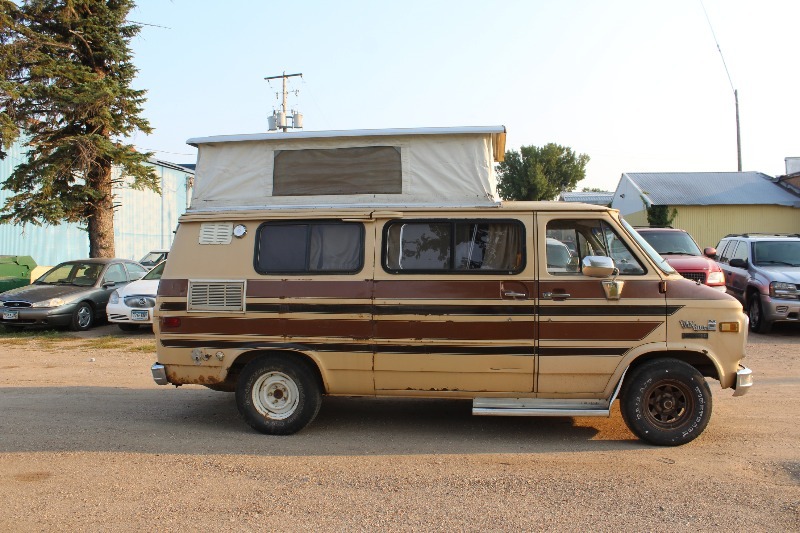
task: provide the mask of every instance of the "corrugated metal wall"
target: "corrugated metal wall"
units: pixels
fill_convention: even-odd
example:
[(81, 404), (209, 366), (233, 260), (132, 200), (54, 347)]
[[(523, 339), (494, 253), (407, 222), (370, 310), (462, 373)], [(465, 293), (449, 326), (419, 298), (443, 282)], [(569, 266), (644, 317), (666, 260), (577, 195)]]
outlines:
[[(161, 181), (162, 196), (150, 191), (134, 190), (127, 186), (117, 187), (115, 203), (122, 204), (115, 213), (115, 247), (117, 256), (138, 260), (150, 250), (170, 247), (179, 216), (185, 211), (188, 204), (187, 183), (193, 173), (158, 163), (152, 163)], [(64, 261), (88, 257), (89, 251), (88, 233), (77, 224), (63, 224), (56, 226), (45, 226), (0, 224), (0, 255), (31, 255), (39, 265), (51, 266)], [(24, 154), (18, 143), (9, 150), (9, 156), (0, 161), (0, 182), (5, 181), (17, 165), (24, 160)], [(0, 203), (4, 203), (13, 194), (4, 189), (0, 189)]]
[(800, 209), (785, 206), (769, 205), (746, 205), (728, 206), (716, 205), (714, 206), (677, 206), (677, 215), (672, 225), (685, 230), (690, 233), (701, 247), (716, 246), (720, 239), (727, 234), (753, 232), (800, 233)]

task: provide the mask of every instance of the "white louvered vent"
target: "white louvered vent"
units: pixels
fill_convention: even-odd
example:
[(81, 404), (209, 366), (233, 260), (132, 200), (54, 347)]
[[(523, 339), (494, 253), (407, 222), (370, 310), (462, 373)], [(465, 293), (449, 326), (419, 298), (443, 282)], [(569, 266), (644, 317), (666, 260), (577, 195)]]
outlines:
[(217, 311), (244, 312), (244, 305), (245, 281), (227, 281), (223, 282), (217, 281), (189, 281), (188, 311)]
[(215, 222), (213, 223), (202, 223), (201, 225), (199, 237), (199, 244), (204, 245), (213, 245), (230, 244), (232, 236), (233, 223), (229, 222), (223, 222), (221, 223)]

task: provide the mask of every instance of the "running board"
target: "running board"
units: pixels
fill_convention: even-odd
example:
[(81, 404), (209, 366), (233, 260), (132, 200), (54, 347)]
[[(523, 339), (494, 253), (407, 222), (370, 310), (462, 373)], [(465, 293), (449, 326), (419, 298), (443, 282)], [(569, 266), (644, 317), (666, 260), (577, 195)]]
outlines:
[(558, 399), (536, 398), (473, 398), (472, 414), (482, 416), (547, 416), (560, 417), (583, 416), (602, 416), (609, 417), (611, 406), (619, 394), (627, 369), (623, 373), (610, 399)]
[(552, 416), (559, 417), (582, 416), (610, 416), (610, 409), (608, 400), (566, 399), (507, 398), (474, 398), (473, 403), (472, 414), (482, 416)]

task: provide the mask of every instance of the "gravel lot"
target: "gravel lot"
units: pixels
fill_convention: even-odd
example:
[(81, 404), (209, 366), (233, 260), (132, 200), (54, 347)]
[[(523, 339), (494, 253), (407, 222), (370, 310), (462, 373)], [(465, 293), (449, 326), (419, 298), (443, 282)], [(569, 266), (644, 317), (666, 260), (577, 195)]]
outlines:
[(653, 447), (634, 440), (616, 409), (611, 418), (499, 418), (470, 416), (470, 402), (327, 398), (315, 423), (289, 438), (256, 435), (238, 417), (233, 396), (196, 386), (158, 387), (149, 376), (155, 347), (152, 332), (122, 333), (110, 325), (78, 336), (67, 334), (0, 338), (0, 492), (0, 531), (101, 530), (200, 531), (307, 530), (405, 530), (716, 531), (723, 530), (800, 531), (800, 327), (777, 326), (771, 335), (751, 334), (746, 364), (755, 370), (756, 386), (740, 399), (714, 385), (713, 417), (702, 437), (678, 448)]

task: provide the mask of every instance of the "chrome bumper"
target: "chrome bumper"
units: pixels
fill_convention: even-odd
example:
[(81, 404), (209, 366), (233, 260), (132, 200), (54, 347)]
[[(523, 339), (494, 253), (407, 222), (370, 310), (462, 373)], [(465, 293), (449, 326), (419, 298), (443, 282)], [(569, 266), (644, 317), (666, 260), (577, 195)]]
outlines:
[(737, 372), (735, 387), (735, 390), (733, 396), (741, 396), (747, 393), (753, 385), (753, 380), (752, 371), (748, 368), (740, 365), (740, 368)]
[(166, 373), (165, 367), (159, 363), (155, 363), (151, 368), (152, 375), (154, 380), (156, 384), (161, 385), (168, 385), (169, 383)]

